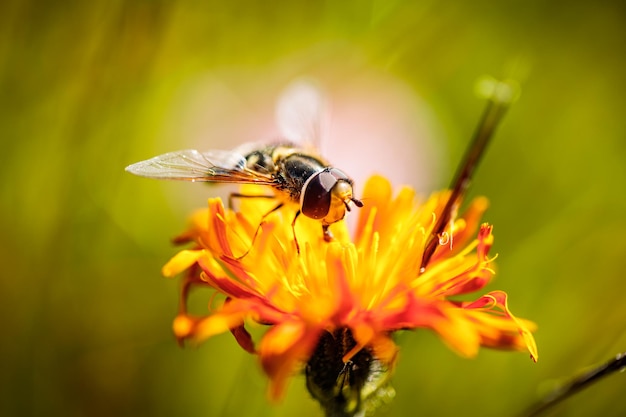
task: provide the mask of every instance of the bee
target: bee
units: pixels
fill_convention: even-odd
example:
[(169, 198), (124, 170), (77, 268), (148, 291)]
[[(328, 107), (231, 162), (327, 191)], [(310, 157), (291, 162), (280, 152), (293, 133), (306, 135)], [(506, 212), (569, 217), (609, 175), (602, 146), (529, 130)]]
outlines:
[[(306, 142), (319, 139), (321, 127), (321, 97), (316, 89), (309, 84), (298, 83), (287, 90), (277, 105), (277, 114), (280, 127), (287, 140), (270, 145), (248, 144), (231, 151), (212, 150), (204, 152), (193, 150), (184, 150), (167, 153), (127, 166), (126, 171), (139, 176), (158, 179), (181, 180), (196, 182), (208, 182), (264, 185), (273, 188), (275, 196), (260, 196), (277, 198), (278, 204), (263, 217), (279, 209), (286, 203), (296, 203), (299, 207), (292, 222), (292, 230), (300, 214), (321, 222), (323, 236), (326, 241), (333, 240), (328, 226), (343, 219), (353, 204), (358, 207), (364, 206), (353, 194), (353, 180), (341, 170), (333, 167), (323, 159), (306, 148)], [(239, 194), (231, 194), (231, 197), (253, 197)], [(294, 241), (299, 252), (299, 246), (294, 231)]]

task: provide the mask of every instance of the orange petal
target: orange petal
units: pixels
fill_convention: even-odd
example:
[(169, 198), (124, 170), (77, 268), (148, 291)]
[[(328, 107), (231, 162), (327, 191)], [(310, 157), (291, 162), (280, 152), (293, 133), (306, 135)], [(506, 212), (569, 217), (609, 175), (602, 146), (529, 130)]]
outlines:
[(461, 355), (468, 357), (473, 357), (477, 355), (480, 345), (480, 337), (470, 322), (461, 314), (459, 310), (449, 310), (444, 312), (446, 318), (442, 320), (432, 321), (431, 326), (451, 348)]
[(372, 210), (379, 211), (388, 205), (392, 198), (393, 192), (390, 182), (385, 178), (379, 175), (374, 175), (368, 179), (365, 185), (362, 198), (364, 206), (359, 210), (359, 214), (355, 236), (355, 242), (359, 242), (361, 239), (366, 228), (368, 221), (371, 221), (370, 217), (370, 213)]
[(259, 346), (259, 352), (263, 368), (270, 379), (269, 395), (274, 401), (281, 398), (288, 379), (297, 368), (300, 363), (307, 360), (317, 343), (321, 329), (315, 328), (307, 328), (305, 322), (295, 321), (287, 321), (275, 326), (264, 335)]
[(166, 277), (172, 277), (187, 269), (197, 261), (205, 252), (204, 250), (184, 250), (178, 253), (163, 266), (162, 270), (162, 274)]
[(198, 323), (194, 332), (193, 337), (195, 341), (200, 342), (214, 335), (226, 332), (243, 324), (246, 313), (240, 311), (235, 313), (225, 314), (217, 313), (207, 317)]
[(394, 364), (398, 354), (398, 348), (393, 340), (387, 334), (377, 333), (374, 337), (370, 343), (370, 345), (374, 351), (374, 355), (385, 364), (392, 365)]
[(538, 359), (538, 350), (533, 336), (531, 332), (524, 322), (513, 315), (508, 308), (507, 294), (502, 291), (492, 291), (475, 301), (464, 306), (464, 308), (471, 309), (484, 309), (489, 311), (493, 311), (493, 308), (497, 307), (503, 310), (505, 316), (515, 323), (518, 332), (524, 341), (532, 359), (535, 363)]
[(352, 334), (357, 344), (348, 352), (344, 355), (342, 359), (344, 363), (347, 362), (362, 349), (369, 344), (375, 336), (375, 332), (373, 328), (369, 325), (365, 323), (359, 323), (359, 324), (351, 326)]
[(252, 354), (257, 353), (251, 336), (249, 332), (245, 328), (243, 324), (234, 328), (231, 328), (231, 332), (235, 338), (238, 344), (247, 352)]

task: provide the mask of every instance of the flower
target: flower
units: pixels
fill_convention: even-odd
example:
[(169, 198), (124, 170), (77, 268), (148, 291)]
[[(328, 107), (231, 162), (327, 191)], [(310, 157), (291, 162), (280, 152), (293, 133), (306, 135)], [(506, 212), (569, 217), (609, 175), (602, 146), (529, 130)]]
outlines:
[[(286, 207), (266, 215), (273, 208), (267, 199), (244, 198), (239, 212), (225, 209), (220, 199), (210, 199), (208, 209), (194, 214), (190, 228), (178, 241), (194, 241), (195, 248), (178, 252), (163, 268), (164, 275), (170, 277), (187, 270), (182, 292), (181, 310), (174, 322), (174, 332), (181, 341), (187, 339), (198, 342), (229, 330), (244, 350), (258, 354), (263, 368), (270, 381), (270, 396), (275, 399), (280, 397), (290, 376), (304, 365), (309, 390), (327, 411), (335, 407), (348, 415), (359, 410), (368, 399), (388, 395), (387, 378), (395, 364), (398, 348), (392, 338), (393, 332), (404, 329), (428, 328), (436, 332), (446, 344), (459, 354), (468, 357), (474, 357), (481, 346), (513, 350), (526, 350), (537, 360), (537, 350), (532, 334), (534, 323), (514, 317), (507, 307), (507, 295), (501, 291), (488, 292), (472, 301), (457, 301), (454, 297), (480, 290), (489, 283), (494, 273), (489, 252), (493, 242), (492, 225), (478, 223), (488, 204), (485, 198), (475, 199), (463, 215), (453, 220), (440, 238), (440, 243), (424, 269), (420, 268), (423, 253), (438, 215), (445, 205), (449, 192), (436, 193), (420, 204), (412, 190), (406, 186), (394, 197), (390, 183), (382, 176), (372, 176), (366, 184), (355, 232), (352, 238), (344, 221), (331, 225), (334, 241), (324, 241), (319, 222), (300, 216), (293, 231), (291, 225), (297, 207)], [(225, 295), (225, 301), (207, 315), (196, 316), (187, 312), (185, 301), (190, 288), (198, 285), (211, 287)], [(252, 320), (269, 328), (256, 344), (244, 326)], [(295, 235), (300, 247), (299, 253), (294, 242)]]

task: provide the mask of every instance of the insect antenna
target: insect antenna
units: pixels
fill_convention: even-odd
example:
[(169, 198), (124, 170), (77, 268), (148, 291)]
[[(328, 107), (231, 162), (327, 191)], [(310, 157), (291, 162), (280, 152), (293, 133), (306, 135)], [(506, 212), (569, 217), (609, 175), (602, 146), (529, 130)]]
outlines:
[(497, 81), (490, 81), (491, 90), (488, 94), (488, 102), (471, 142), (451, 184), (451, 191), (450, 196), (432, 231), (424, 251), (421, 264), (420, 273), (424, 272), (439, 243), (439, 237), (452, 217), (461, 199), (469, 187), (473, 175), (495, 130), (516, 94), (514, 87), (508, 83)]

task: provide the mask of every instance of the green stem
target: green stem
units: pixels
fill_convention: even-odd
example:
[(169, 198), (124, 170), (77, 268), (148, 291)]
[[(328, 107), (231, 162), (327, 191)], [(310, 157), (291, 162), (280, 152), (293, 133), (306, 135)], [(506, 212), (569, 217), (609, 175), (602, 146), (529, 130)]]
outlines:
[(538, 416), (580, 391), (603, 378), (615, 372), (623, 372), (626, 368), (626, 352), (615, 355), (613, 359), (581, 375), (575, 377), (568, 383), (554, 390), (540, 401), (528, 409), (522, 416), (525, 417), (533, 417)]

